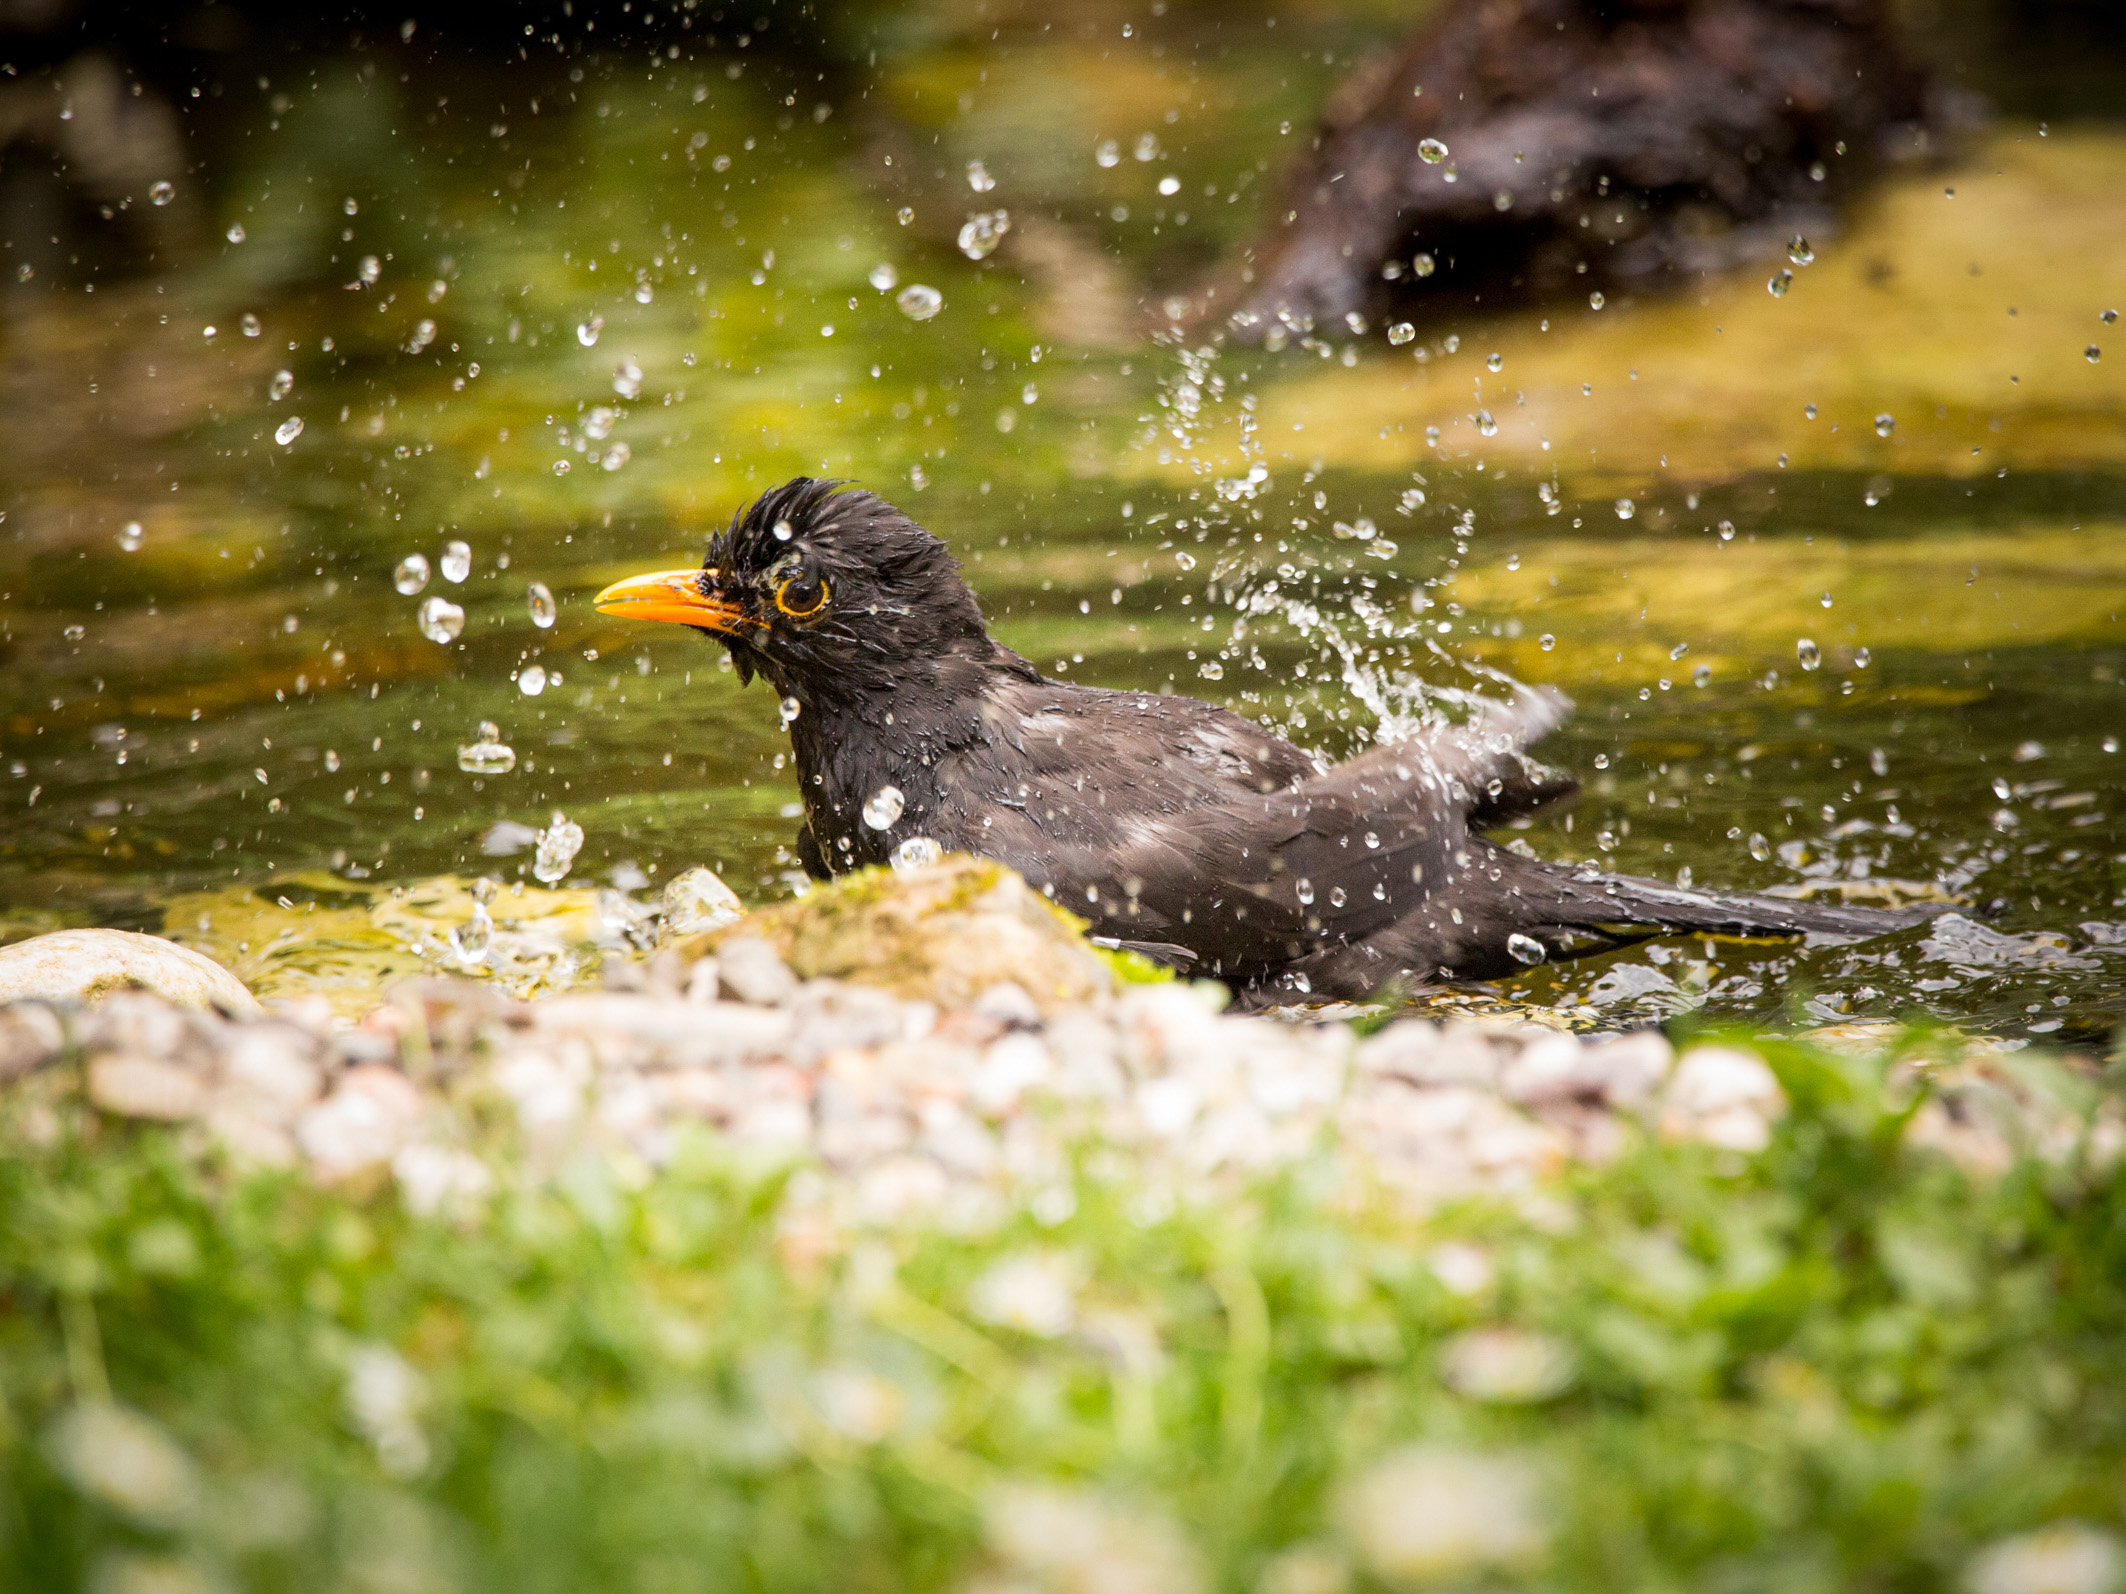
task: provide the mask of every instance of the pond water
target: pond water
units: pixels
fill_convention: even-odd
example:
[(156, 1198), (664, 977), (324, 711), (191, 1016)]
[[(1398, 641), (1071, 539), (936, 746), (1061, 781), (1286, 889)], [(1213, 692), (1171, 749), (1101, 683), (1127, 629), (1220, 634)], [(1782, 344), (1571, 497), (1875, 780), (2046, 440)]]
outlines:
[[(392, 973), (440, 962), (478, 876), (501, 883), (495, 917), (590, 923), (594, 885), (640, 900), (699, 862), (757, 902), (792, 890), (796, 793), (771, 695), (742, 689), (702, 639), (599, 618), (588, 597), (619, 575), (686, 562), (748, 496), (800, 472), (848, 477), (895, 500), (953, 545), (1002, 638), (1054, 673), (1225, 701), (1337, 758), (1395, 719), (1514, 678), (1564, 687), (1580, 713), (1544, 752), (1587, 782), (1578, 806), (1516, 836), (1538, 853), (1707, 885), (1835, 890), (1858, 902), (1950, 893), (1971, 916), (1857, 946), (1660, 943), (1520, 980), (1504, 994), (1607, 1023), (1687, 1010), (1786, 1026), (1930, 1013), (2009, 1035), (2098, 1038), (2126, 1018), (2126, 856), (2119, 815), (2126, 730), (2126, 340), (2105, 317), (2126, 298), (2126, 133), (2103, 122), (2000, 118), (1942, 165), (1893, 172), (1776, 298), (1757, 269), (1658, 300), (1413, 307), (1411, 332), (1336, 327), (1272, 353), (1166, 331), (1156, 307), (1264, 221), (1282, 160), (1328, 86), (1388, 21), (1204, 10), (999, 31), (913, 11), (822, 72), (771, 37), (598, 55), (575, 38), (503, 66), (389, 41), (226, 74), (195, 118), (194, 234), (145, 273), (9, 272), (0, 360), (11, 416), (0, 503), (0, 939), (91, 922), (168, 932), (228, 958), (267, 995), (318, 988), (352, 1009)], [(567, 891), (537, 890), (528, 839), (560, 809), (586, 833)], [(1005, 211), (1010, 230), (979, 260), (958, 244), (972, 216)], [(488, 721), (516, 758), (464, 757)]]

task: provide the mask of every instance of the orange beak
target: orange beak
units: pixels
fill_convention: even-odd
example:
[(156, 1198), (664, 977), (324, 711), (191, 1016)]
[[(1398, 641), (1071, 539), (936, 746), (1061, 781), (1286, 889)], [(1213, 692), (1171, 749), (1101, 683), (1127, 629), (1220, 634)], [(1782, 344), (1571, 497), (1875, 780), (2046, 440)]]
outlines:
[(598, 612), (615, 617), (676, 623), (728, 634), (750, 622), (738, 605), (716, 593), (717, 570), (696, 568), (653, 573), (625, 579), (606, 588), (594, 599)]

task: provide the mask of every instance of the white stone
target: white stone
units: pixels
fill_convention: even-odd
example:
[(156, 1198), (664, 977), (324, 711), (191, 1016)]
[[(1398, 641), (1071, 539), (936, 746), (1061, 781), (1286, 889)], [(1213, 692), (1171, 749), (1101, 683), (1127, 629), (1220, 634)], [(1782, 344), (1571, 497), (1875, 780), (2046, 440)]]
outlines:
[(718, 953), (719, 977), (724, 993), (737, 1001), (760, 1006), (772, 1006), (787, 1002), (796, 994), (799, 982), (771, 945), (757, 937), (736, 937), (722, 944)]
[(106, 1054), (92, 1059), (87, 1070), (88, 1098), (101, 1110), (120, 1116), (175, 1122), (191, 1119), (199, 1114), (207, 1099), (205, 1082), (197, 1070), (156, 1057), (127, 1054)]
[(347, 1071), (330, 1097), (303, 1114), (296, 1124), (296, 1139), (320, 1180), (330, 1183), (392, 1162), (424, 1110), (421, 1096), (400, 1072), (380, 1065), (362, 1065)]
[(28, 999), (94, 1003), (118, 991), (142, 987), (182, 1006), (211, 1008), (246, 1016), (260, 1012), (259, 1003), (233, 974), (202, 954), (162, 938), (112, 929), (85, 929), (54, 932), (0, 948), (0, 1004)]

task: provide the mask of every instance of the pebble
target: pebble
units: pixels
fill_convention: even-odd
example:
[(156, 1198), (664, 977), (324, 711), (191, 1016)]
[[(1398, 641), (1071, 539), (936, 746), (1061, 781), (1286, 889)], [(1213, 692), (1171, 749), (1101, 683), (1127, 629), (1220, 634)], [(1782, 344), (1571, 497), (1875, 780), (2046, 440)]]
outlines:
[[(413, 1210), (452, 1217), (475, 1213), (499, 1180), (552, 1175), (588, 1149), (653, 1169), (705, 1134), (760, 1158), (797, 1159), (783, 1222), (792, 1266), (813, 1265), (853, 1230), (914, 1220), (972, 1229), (1005, 1222), (1016, 1209), (1049, 1226), (1070, 1215), (1074, 1167), (1130, 1182), (1130, 1211), (1147, 1223), (1180, 1201), (1219, 1201), (1239, 1182), (1329, 1153), (1348, 1175), (1420, 1211), (1478, 1194), (1504, 1195), (1529, 1214), (1571, 1222), (1570, 1209), (1547, 1188), (1573, 1162), (1606, 1162), (1649, 1133), (1754, 1155), (1788, 1108), (1776, 1076), (1754, 1050), (1731, 1042), (1690, 1044), (1680, 1057), (1659, 1032), (1587, 1037), (1495, 1018), (1398, 1018), (1361, 1039), (1339, 1014), (1236, 1015), (1217, 985), (1175, 982), (1117, 987), (1049, 954), (1032, 977), (928, 982), (919, 993), (809, 972), (842, 954), (786, 926), (668, 946), (624, 979), (526, 1003), (489, 980), (407, 980), (347, 1029), (317, 998), (237, 1017), (138, 989), (0, 1004), (0, 1089), (51, 1081), (112, 1117), (197, 1125), (240, 1163), (303, 1167), (322, 1183), (393, 1181)], [(1975, 1045), (1961, 1062), (1924, 1064), (1933, 1090), (1912, 1120), (1911, 1138), (1981, 1175), (1996, 1174), (2024, 1153), (2106, 1169), (2126, 1158), (2126, 1122), (2108, 1097), (2092, 1120)], [(1568, 1374), (1540, 1346), (1472, 1337), (1452, 1352), (1455, 1376), (1488, 1399), (1539, 1399)], [(1063, 1318), (1050, 1285), (1068, 1274), (1067, 1258), (1028, 1263), (994, 1280), (980, 1315), (1036, 1334)], [(1428, 1260), (1442, 1284), (1480, 1296), (1492, 1286), (1493, 1259), (1470, 1246), (1443, 1247)], [(979, 879), (991, 908), (1031, 936), (1070, 934), (1046, 906)], [(893, 879), (975, 923), (965, 896), (938, 891), (929, 871)], [(44, 1084), (19, 1122), (49, 1121), (54, 1091)]]
[(205, 955), (158, 937), (112, 929), (85, 929), (54, 932), (0, 947), (0, 1004), (29, 999), (93, 1003), (119, 991), (138, 988), (152, 991), (175, 1004), (249, 1015), (261, 1011), (258, 1002), (237, 978)]

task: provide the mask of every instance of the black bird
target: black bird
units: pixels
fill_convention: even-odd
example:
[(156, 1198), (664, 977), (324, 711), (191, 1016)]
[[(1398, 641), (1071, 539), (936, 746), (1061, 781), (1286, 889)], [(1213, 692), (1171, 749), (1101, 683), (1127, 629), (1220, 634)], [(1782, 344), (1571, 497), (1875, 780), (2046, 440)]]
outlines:
[(763, 675), (782, 696), (808, 819), (796, 838), (801, 862), (816, 879), (884, 862), (913, 837), (1001, 861), (1092, 924), (1095, 935), (1194, 973), (1217, 976), (1254, 1001), (1343, 998), (1511, 975), (1534, 963), (1606, 950), (1670, 930), (1735, 936), (1870, 935), (1925, 919), (1929, 910), (1877, 911), (1683, 888), (1527, 859), (1479, 833), (1570, 797), (1575, 780), (1528, 758), (1522, 749), (1561, 722), (1570, 705), (1555, 691), (1528, 691), (1464, 724), (1368, 751), (1332, 769), (1243, 717), (1193, 699), (1052, 680), (988, 636), (980, 608), (944, 543), (872, 493), (803, 477), (760, 497), (710, 543), (703, 568), (640, 576), (608, 587), (595, 601), (603, 614), (686, 624), (720, 640), (744, 683)]

